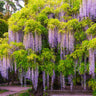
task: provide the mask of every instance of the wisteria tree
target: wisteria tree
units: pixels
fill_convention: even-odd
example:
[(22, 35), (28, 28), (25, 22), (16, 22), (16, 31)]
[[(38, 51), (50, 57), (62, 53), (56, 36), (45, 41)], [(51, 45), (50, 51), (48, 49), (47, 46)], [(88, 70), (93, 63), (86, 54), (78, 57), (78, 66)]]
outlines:
[[(92, 1), (91, 3), (89, 0), (83, 1), (85, 0), (29, 0), (27, 3), (25, 7), (13, 14), (9, 20), (8, 21), (9, 25), (9, 29), (8, 33), (4, 34), (4, 38), (0, 38), (0, 46), (1, 44), (0, 51), (0, 64), (1, 64), (3, 60), (3, 64), (7, 69), (7, 64), (11, 71), (19, 72), (18, 73), (21, 85), (23, 85), (23, 78), (24, 76), (25, 87), (26, 85), (26, 79), (30, 80), (32, 82), (32, 86), (33, 92), (35, 96), (40, 96), (39, 92), (43, 94), (43, 91), (50, 90), (54, 90), (56, 86), (55, 83), (59, 86), (58, 89), (65, 90), (69, 83), (71, 91), (74, 89), (74, 85), (76, 86), (80, 84), (81, 86), (78, 87), (82, 88), (82, 86), (84, 90), (88, 89), (88, 85), (87, 81), (92, 78), (95, 80), (95, 74), (96, 42), (96, 24), (94, 18), (95, 6), (93, 6), (94, 0), (90, 0)], [(8, 78), (8, 75), (3, 75), (3, 77)], [(79, 78), (78, 83), (77, 82), (77, 78), (78, 80)]]

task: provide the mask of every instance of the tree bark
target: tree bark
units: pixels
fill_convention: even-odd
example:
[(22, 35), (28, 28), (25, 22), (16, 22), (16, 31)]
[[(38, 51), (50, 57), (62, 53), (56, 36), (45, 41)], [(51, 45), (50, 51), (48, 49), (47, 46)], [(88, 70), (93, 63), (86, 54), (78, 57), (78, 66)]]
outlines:
[(73, 76), (71, 75), (69, 75), (68, 78), (70, 85), (70, 89), (72, 92), (73, 88), (73, 80), (72, 82)]
[(47, 73), (47, 89), (49, 89), (49, 73)]
[(45, 75), (45, 71), (43, 71), (43, 88), (45, 92), (45, 86), (46, 80)]
[(62, 77), (62, 82), (63, 86), (62, 86), (64, 90), (65, 88), (65, 78), (63, 74)]
[(53, 73), (51, 81), (51, 90), (53, 90), (53, 86), (55, 77), (55, 70), (53, 70)]
[(60, 79), (61, 89), (62, 91), (62, 72), (60, 72)]
[(85, 68), (84, 79), (84, 90), (86, 90), (86, 55), (84, 59), (85, 64)]

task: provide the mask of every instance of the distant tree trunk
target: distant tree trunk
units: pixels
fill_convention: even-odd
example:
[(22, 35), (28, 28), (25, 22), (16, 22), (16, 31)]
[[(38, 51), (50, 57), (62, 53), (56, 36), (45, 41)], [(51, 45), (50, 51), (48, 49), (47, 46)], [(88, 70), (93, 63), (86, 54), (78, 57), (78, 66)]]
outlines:
[(24, 87), (26, 87), (26, 72), (24, 72)]
[(85, 63), (85, 68), (84, 79), (84, 90), (86, 90), (86, 56), (84, 61)]
[(83, 89), (83, 76), (81, 74), (81, 86)]
[[(6, 57), (6, 77), (8, 81), (8, 70), (7, 59), (7, 54)], [(9, 82), (8, 83), (9, 85)]]
[(65, 78), (63, 74), (62, 77), (62, 82), (63, 86), (62, 86), (64, 90), (65, 88)]
[(86, 90), (86, 73), (84, 73), (84, 90)]
[(21, 87), (23, 87), (23, 73), (21, 71), (20, 75), (20, 79)]
[(45, 75), (45, 71), (43, 71), (43, 87), (45, 92), (45, 86), (46, 80)]
[(51, 81), (51, 90), (53, 90), (53, 86), (55, 77), (55, 70), (53, 70), (53, 73)]
[(60, 72), (60, 79), (61, 89), (62, 91), (62, 72)]
[[(76, 69), (78, 61), (77, 59), (75, 62), (74, 72), (75, 72), (74, 76), (76, 80)], [(75, 82), (76, 84), (76, 81)]]
[(49, 90), (49, 73), (47, 73), (47, 87)]
[(72, 82), (73, 76), (71, 75), (69, 75), (68, 78), (70, 84), (70, 88), (71, 92), (73, 88), (73, 80)]
[(16, 60), (14, 65), (15, 67), (15, 74), (17, 69), (17, 67), (16, 69), (17, 65), (16, 67)]

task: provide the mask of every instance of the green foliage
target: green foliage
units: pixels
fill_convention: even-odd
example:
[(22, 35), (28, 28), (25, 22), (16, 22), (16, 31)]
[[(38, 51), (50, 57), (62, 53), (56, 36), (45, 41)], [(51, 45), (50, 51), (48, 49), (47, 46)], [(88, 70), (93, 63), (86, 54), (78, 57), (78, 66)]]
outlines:
[(61, 11), (64, 11), (64, 13), (68, 14), (66, 15), (70, 14), (70, 5), (67, 3), (65, 3), (61, 5), (60, 8)]
[(46, 48), (42, 50), (42, 53), (40, 59), (41, 57), (41, 70), (46, 72), (46, 75), (48, 72), (50, 76), (51, 75), (53, 74), (53, 69), (55, 69), (55, 63), (54, 65), (55, 58), (53, 50), (51, 50), (47, 48)]
[(76, 1), (72, 0), (71, 1), (71, 3), (73, 7), (72, 10), (73, 13), (75, 14), (79, 13), (80, 3), (82, 2), (79, 0), (74, 0)]
[(80, 31), (82, 32), (78, 31), (74, 33), (74, 35), (76, 42), (80, 44), (81, 42), (82, 44), (82, 41), (86, 39), (86, 35), (84, 31)]
[(21, 49), (25, 49), (24, 44), (23, 46), (22, 42), (16, 43), (18, 42), (11, 42), (10, 45), (12, 50), (15, 51)]
[(54, 12), (53, 10), (54, 9), (47, 6), (40, 12), (46, 14), (47, 15)]
[(0, 19), (0, 37), (3, 37), (3, 34), (6, 32), (8, 32), (8, 25), (6, 21), (2, 19)]
[(3, 19), (4, 17), (3, 13), (0, 12), (0, 19)]
[(27, 5), (28, 4), (28, 0), (24, 0), (25, 5)]
[(5, 2), (4, 1), (0, 1), (0, 12), (3, 12), (4, 11), (4, 7), (3, 9)]
[[(1, 46), (0, 51), (0, 56), (5, 55), (10, 55), (10, 49), (13, 53), (12, 56), (13, 56), (17, 65), (19, 72), (26, 71), (27, 71), (29, 67), (34, 69), (38, 67), (39, 71), (45, 71), (45, 73), (50, 75), (51, 77), (55, 68), (57, 73), (62, 72), (63, 75), (65, 76), (74, 75), (74, 69), (76, 66), (76, 72), (80, 71), (79, 72), (80, 75), (83, 75), (89, 71), (89, 64), (87, 60), (86, 61), (86, 66), (83, 59), (86, 58), (90, 57), (89, 56), (88, 50), (91, 48), (96, 49), (96, 42), (95, 38), (89, 41), (85, 39), (87, 39), (87, 35), (91, 35), (91, 33), (94, 38), (96, 34), (95, 32), (96, 28), (96, 24), (92, 24), (94, 23), (88, 18), (84, 18), (81, 22), (77, 19), (71, 19), (77, 17), (78, 12), (79, 14), (80, 2), (82, 0), (29, 0), (29, 3), (23, 8), (19, 11), (18, 11), (14, 14), (13, 14), (9, 20), (9, 27), (13, 32), (17, 32), (21, 30), (23, 30), (25, 35), (26, 34), (29, 32), (32, 32), (34, 36), (35, 34), (43, 36), (42, 37), (42, 49), (41, 53), (36, 53), (30, 49), (29, 48), (26, 52), (24, 45), (21, 43), (11, 42), (9, 47), (8, 40), (8, 33), (5, 33), (4, 36), (5, 37), (4, 39), (0, 38), (0, 42)], [(58, 31), (58, 33), (65, 34), (66, 34), (66, 42), (68, 38), (68, 44), (70, 44), (70, 39), (69, 41), (68, 33), (70, 36), (70, 32), (73, 36), (74, 34), (75, 41), (75, 45), (74, 49), (75, 51), (71, 54), (67, 54), (67, 52), (63, 53), (68, 55), (66, 57), (65, 55), (65, 60), (60, 60), (60, 50), (57, 49), (57, 47), (53, 50), (48, 48), (48, 29), (55, 30), (55, 27)], [(61, 17), (64, 21), (65, 22), (61, 22)], [(75, 60), (77, 60), (77, 65), (75, 64)], [(79, 80), (77, 80), (79, 83), (80, 79), (77, 78)], [(64, 14), (66, 15), (62, 16), (60, 16)], [(86, 68), (86, 70), (85, 71), (85, 66)], [(49, 17), (53, 16), (52, 17), (52, 18)], [(66, 50), (65, 48), (64, 52)], [(84, 31), (87, 30), (86, 32)], [(54, 39), (53, 37), (52, 40)], [(59, 65), (58, 63), (59, 61)]]
[(90, 27), (88, 28), (86, 32), (88, 35), (92, 34), (92, 36), (96, 36), (96, 23), (94, 24)]
[(3, 34), (3, 37), (8, 38), (9, 34), (8, 36), (8, 32), (7, 32)]
[(92, 79), (88, 82), (88, 86), (92, 88), (93, 92), (93, 96), (96, 96), (96, 85), (95, 87), (96, 83), (96, 80)]
[(8, 21), (8, 20), (11, 16), (10, 12), (6, 12), (6, 14), (4, 16), (4, 20)]
[(59, 31), (59, 33), (63, 33), (67, 32), (67, 23), (63, 22), (60, 22)]
[(44, 26), (46, 26), (48, 22), (48, 16), (47, 18), (46, 14), (39, 14), (37, 18), (38, 21)]
[[(48, 21), (48, 16), (52, 14), (55, 15), (58, 13), (58, 14), (62, 11), (64, 11), (67, 15), (66, 14), (65, 18), (71, 18), (72, 14), (71, 10), (72, 10), (71, 6), (69, 5), (71, 4), (74, 4), (72, 5), (75, 11), (76, 10), (80, 7), (78, 7), (79, 5), (79, 0), (74, 1), (70, 2), (70, 4), (69, 3), (68, 1), (64, 0), (65, 1), (59, 0), (53, 0), (55, 1), (45, 0), (46, 1), (42, 0), (38, 0), (40, 1), (34, 0), (36, 1), (32, 0), (29, 0), (29, 2), (27, 6), (23, 8), (19, 11), (12, 15), (10, 19), (9, 20), (10, 29), (14, 32), (16, 32), (23, 29), (24, 27), (24, 32), (26, 33), (30, 32), (34, 33), (36, 30), (38, 33), (39, 34), (43, 33), (46, 34), (45, 30), (47, 29), (43, 27), (47, 27), (53, 29), (56, 27), (60, 27), (60, 21), (57, 19), (49, 19)], [(70, 20), (69, 24), (68, 24), (69, 26), (70, 22), (72, 23), (73, 26), (70, 25), (68, 28), (69, 29), (73, 29), (70, 27), (74, 27), (75, 25)], [(63, 2), (65, 3), (61, 5), (62, 2)], [(73, 20), (74, 22), (77, 20)], [(55, 5), (56, 9), (54, 7)], [(41, 25), (39, 24), (40, 22), (41, 24)], [(48, 27), (47, 25), (48, 22)], [(62, 31), (61, 29), (60, 32)], [(55, 9), (55, 13), (54, 11)]]
[[(80, 74), (83, 75), (85, 75), (83, 74), (89, 72), (89, 64), (87, 62), (86, 66), (84, 62), (81, 62), (81, 63), (78, 69)], [(85, 68), (86, 68), (86, 69), (85, 70)]]
[(24, 31), (25, 33), (32, 32), (34, 35), (35, 32), (38, 33), (39, 36), (45, 29), (46, 31), (45, 27), (44, 27), (39, 23), (41, 22), (37, 22), (34, 20), (27, 20), (27, 22), (26, 22)]
[(27, 56), (27, 60), (29, 64), (29, 68), (30, 67), (34, 69), (38, 66), (39, 68), (38, 64), (39, 66), (39, 56), (37, 55), (30, 49), (28, 53), (31, 53)]
[(66, 76), (74, 74), (74, 63), (73, 59), (68, 56), (65, 60), (60, 60), (58, 67), (58, 70), (60, 73), (61, 71), (63, 75)]
[(27, 71), (29, 66), (28, 67), (27, 58), (27, 51), (22, 49), (16, 51), (14, 51), (12, 55), (13, 56), (15, 60), (17, 65), (16, 65), (19, 70), (19, 72), (20, 72), (24, 71), (22, 70)]
[(96, 81), (93, 79), (88, 82), (89, 87), (92, 87), (92, 90), (96, 90), (96, 86), (94, 85), (96, 85)]
[(0, 90), (0, 94), (6, 92), (8, 92), (8, 90), (2, 89), (4, 90)]
[(48, 26), (48, 28), (53, 29), (56, 27), (59, 27), (60, 21), (57, 19), (49, 19)]
[(22, 93), (18, 96), (29, 96), (31, 95), (27, 92), (23, 93)]
[(79, 23), (77, 19), (71, 19), (73, 20), (69, 20), (67, 24), (67, 30), (70, 32), (77, 32), (75, 31), (79, 28), (77, 27), (78, 23)]
[(91, 27), (91, 26), (93, 23), (91, 19), (87, 17), (88, 18), (83, 18), (83, 21), (82, 19), (81, 23), (83, 27), (83, 28), (88, 27), (88, 28)]
[(89, 41), (88, 48), (88, 49), (92, 48), (95, 49), (96, 47), (96, 38), (93, 38), (93, 39)]

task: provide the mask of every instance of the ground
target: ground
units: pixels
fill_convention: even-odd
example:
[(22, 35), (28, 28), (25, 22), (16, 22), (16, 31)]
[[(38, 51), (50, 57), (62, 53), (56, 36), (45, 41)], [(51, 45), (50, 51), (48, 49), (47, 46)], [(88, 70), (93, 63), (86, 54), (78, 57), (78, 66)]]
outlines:
[(8, 92), (1, 93), (0, 96), (6, 96), (14, 94), (21, 92), (25, 90), (27, 90), (31, 87), (25, 87), (13, 86), (1, 86), (0, 89), (3, 90), (8, 90)]
[(72, 90), (74, 91), (66, 90), (56, 90), (50, 91), (51, 90), (45, 92), (50, 94), (48, 95), (51, 96), (92, 96), (92, 91), (90, 90), (84, 90), (86, 91), (82, 90)]
[[(52, 91), (46, 91), (51, 94), (48, 96), (92, 96), (91, 93), (91, 91), (86, 90), (88, 91), (80, 91), (82, 90), (78, 91), (73, 91), (71, 92), (67, 90), (64, 91), (63, 89), (63, 91), (61, 90), (62, 91), (58, 90), (57, 91), (56, 90)], [(8, 96), (13, 94), (17, 94), (14, 96), (18, 96), (17, 92), (18, 93), (25, 93), (26, 91), (27, 90), (31, 88), (32, 87), (27, 87), (13, 86), (1, 86), (0, 89), (3, 90), (9, 90), (3, 93), (0, 93), (0, 96)], [(76, 92), (76, 93), (75, 94), (75, 92)], [(80, 94), (80, 92), (81, 92), (81, 93)]]
[[(79, 94), (75, 95), (70, 95), (64, 94), (66, 95), (58, 95), (61, 96), (93, 96), (91, 95), (77, 95)], [(53, 96), (59, 96), (57, 95), (50, 95)]]

